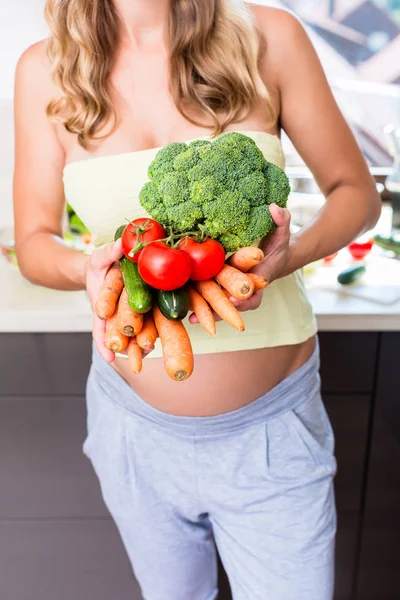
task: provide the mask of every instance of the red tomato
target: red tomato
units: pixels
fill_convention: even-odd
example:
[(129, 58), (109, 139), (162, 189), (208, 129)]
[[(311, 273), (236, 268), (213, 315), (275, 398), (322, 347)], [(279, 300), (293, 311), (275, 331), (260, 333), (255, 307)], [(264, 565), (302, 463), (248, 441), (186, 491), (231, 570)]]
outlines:
[(225, 252), (223, 247), (218, 241), (208, 238), (203, 242), (197, 242), (193, 239), (188, 237), (183, 239), (179, 244), (179, 248), (184, 252), (190, 256), (192, 263), (192, 270), (191, 279), (197, 281), (206, 281), (216, 276), (221, 270), (225, 262)]
[(142, 251), (137, 252), (133, 257), (128, 255), (134, 247), (135, 248), (139, 241), (138, 236), (142, 242), (150, 242), (162, 239), (166, 237), (166, 233), (163, 227), (155, 220), (148, 218), (139, 218), (134, 220), (126, 226), (122, 234), (122, 248), (125, 256), (134, 262), (138, 262), (139, 257)]
[(348, 245), (348, 249), (353, 258), (357, 260), (360, 260), (367, 256), (371, 250), (373, 245), (373, 240), (370, 240), (363, 243), (357, 242), (353, 242)]
[(170, 291), (181, 287), (189, 280), (191, 273), (191, 261), (190, 257), (179, 249), (175, 249), (168, 246), (163, 242), (154, 242), (145, 247), (141, 252), (138, 263), (139, 274), (145, 282), (156, 289), (166, 291)]

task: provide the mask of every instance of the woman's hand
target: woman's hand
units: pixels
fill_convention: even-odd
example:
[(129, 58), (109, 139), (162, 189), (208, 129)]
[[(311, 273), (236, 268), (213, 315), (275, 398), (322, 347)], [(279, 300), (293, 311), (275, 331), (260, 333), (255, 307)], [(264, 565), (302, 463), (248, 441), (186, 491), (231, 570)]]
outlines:
[[(276, 225), (276, 230), (264, 240), (260, 246), (263, 251), (265, 256), (262, 262), (258, 265), (249, 271), (267, 278), (268, 284), (286, 273), (286, 269), (289, 262), (290, 251), (289, 247), (290, 231), (290, 214), (288, 210), (281, 208), (274, 204), (270, 205), (271, 214)], [(261, 303), (263, 291), (259, 290), (254, 293), (250, 299), (242, 301), (231, 296), (230, 300), (238, 310), (242, 312), (257, 309)], [(192, 324), (199, 323), (196, 315), (192, 314), (189, 319)], [(219, 316), (214, 313), (215, 320), (221, 320)]]
[[(260, 246), (264, 253), (264, 260), (259, 264), (249, 271), (262, 276), (268, 281), (268, 285), (285, 273), (289, 261), (290, 251), (289, 245), (290, 235), (290, 214), (288, 210), (277, 206), (276, 204), (271, 204), (270, 207), (271, 214), (276, 225), (276, 230), (264, 239)], [(241, 301), (231, 297), (231, 301), (239, 311), (255, 310), (261, 305), (263, 290), (258, 290), (247, 300)]]
[(99, 319), (96, 315), (94, 310), (96, 301), (106, 274), (111, 265), (116, 261), (120, 259), (123, 254), (121, 240), (115, 242), (93, 252), (86, 263), (85, 272), (86, 287), (91, 304), (94, 316), (93, 325), (93, 337), (100, 355), (108, 362), (112, 362), (115, 358), (115, 354), (107, 349), (104, 343), (106, 323), (106, 321)]

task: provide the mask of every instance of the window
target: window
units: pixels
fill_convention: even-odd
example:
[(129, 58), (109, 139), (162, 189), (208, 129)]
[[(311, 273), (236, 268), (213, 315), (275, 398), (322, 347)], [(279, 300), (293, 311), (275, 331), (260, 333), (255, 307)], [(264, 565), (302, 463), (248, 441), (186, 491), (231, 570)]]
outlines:
[[(393, 159), (387, 137), (384, 132), (386, 126), (391, 124), (395, 127), (400, 127), (400, 0), (285, 0), (274, 3), (290, 9), (301, 18), (320, 57), (337, 100), (344, 114), (351, 126), (367, 159), (371, 166), (388, 167), (392, 165)], [(289, 151), (289, 159), (294, 163), (300, 159)]]

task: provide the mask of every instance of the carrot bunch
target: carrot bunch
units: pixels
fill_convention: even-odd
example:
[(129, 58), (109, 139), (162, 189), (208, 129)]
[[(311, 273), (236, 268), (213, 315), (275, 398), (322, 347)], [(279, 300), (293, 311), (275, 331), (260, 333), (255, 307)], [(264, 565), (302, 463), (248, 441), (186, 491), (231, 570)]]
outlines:
[(114, 353), (121, 353), (126, 351), (131, 368), (134, 373), (139, 373), (142, 369), (142, 350), (149, 350), (153, 349), (158, 336), (151, 313), (143, 315), (135, 312), (129, 305), (128, 298), (121, 270), (117, 262), (109, 270), (102, 285), (95, 307), (95, 313), (101, 319), (106, 321), (105, 346)]
[[(183, 381), (190, 377), (194, 368), (194, 359), (190, 338), (182, 322), (167, 319), (155, 303), (149, 312), (142, 314), (135, 312), (130, 306), (120, 267), (116, 262), (108, 271), (101, 288), (95, 308), (96, 315), (106, 321), (105, 344), (108, 349), (116, 354), (126, 352), (131, 370), (137, 375), (142, 371), (144, 353), (154, 349), (157, 338), (160, 337), (166, 371), (171, 378), (177, 381)], [(216, 324), (214, 314), (239, 331), (244, 331), (245, 325), (239, 312), (230, 300), (230, 296), (242, 301), (248, 299), (257, 291), (265, 288), (268, 283), (266, 279), (248, 271), (262, 261), (264, 257), (262, 250), (256, 247), (247, 247), (239, 250), (231, 256), (216, 277), (212, 280), (192, 282), (188, 288), (191, 309), (204, 329), (212, 336), (216, 334)]]
[[(192, 309), (205, 330), (212, 335), (216, 333), (214, 316), (209, 307), (223, 320), (239, 331), (244, 331), (245, 327), (242, 317), (229, 298), (233, 297), (239, 300), (247, 300), (253, 295), (255, 291), (264, 289), (268, 283), (266, 279), (258, 275), (247, 272), (253, 267), (260, 263), (264, 258), (264, 252), (259, 248), (250, 246), (242, 248), (232, 255), (214, 280), (196, 282), (197, 295), (205, 301), (205, 308), (194, 295), (192, 302)], [(196, 294), (194, 290), (190, 294)]]

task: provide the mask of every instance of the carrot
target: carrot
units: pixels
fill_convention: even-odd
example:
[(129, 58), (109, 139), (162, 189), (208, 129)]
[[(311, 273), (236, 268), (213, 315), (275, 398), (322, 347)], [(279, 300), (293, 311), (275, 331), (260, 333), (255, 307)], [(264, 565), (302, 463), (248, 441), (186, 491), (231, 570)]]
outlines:
[(253, 281), (255, 290), (262, 290), (266, 288), (268, 284), (268, 280), (264, 277), (256, 274), (254, 273), (247, 273), (247, 276)]
[(165, 367), (168, 374), (171, 378), (177, 381), (183, 381), (190, 377), (193, 371), (194, 365), (194, 359), (190, 339), (186, 330), (182, 322), (169, 320), (163, 316), (157, 305), (153, 310), (154, 320), (162, 345)]
[(129, 341), (127, 349), (128, 361), (131, 369), (133, 373), (138, 374), (142, 371), (142, 350), (139, 346), (135, 337), (131, 337)]
[(215, 320), (212, 311), (206, 301), (196, 290), (191, 287), (188, 288), (189, 293), (191, 308), (199, 320), (200, 323), (207, 332), (212, 336), (216, 334), (216, 329)]
[(244, 331), (245, 327), (244, 323), (239, 313), (226, 294), (213, 280), (207, 280), (209, 281), (197, 282), (196, 285), (197, 289), (203, 297), (211, 306), (216, 313), (225, 321), (231, 325), (236, 329), (240, 331)]
[(244, 273), (229, 265), (224, 265), (224, 266), (216, 277), (217, 282), (224, 288), (234, 297), (240, 300), (248, 299), (254, 292), (254, 284), (250, 278)]
[(252, 267), (257, 265), (264, 259), (264, 255), (263, 251), (259, 248), (251, 246), (247, 246), (240, 249), (231, 256), (228, 260), (228, 264), (243, 272), (249, 271)]
[(128, 345), (129, 338), (122, 333), (120, 331), (117, 325), (117, 314), (118, 310), (108, 319), (106, 325), (105, 337), (104, 342), (106, 347), (111, 351), (115, 353), (119, 353), (124, 351)]
[(150, 311), (144, 315), (143, 327), (136, 337), (137, 343), (142, 349), (149, 350), (153, 349), (158, 336), (157, 330), (155, 326), (153, 317)]
[(117, 321), (117, 325), (121, 333), (131, 337), (139, 333), (143, 326), (143, 315), (135, 312), (129, 305), (126, 288), (124, 288), (121, 293), (118, 305)]
[(95, 314), (101, 319), (105, 320), (109, 318), (114, 314), (117, 302), (123, 288), (124, 284), (121, 270), (118, 264), (115, 263), (109, 270), (105, 277), (98, 296), (95, 307)]

